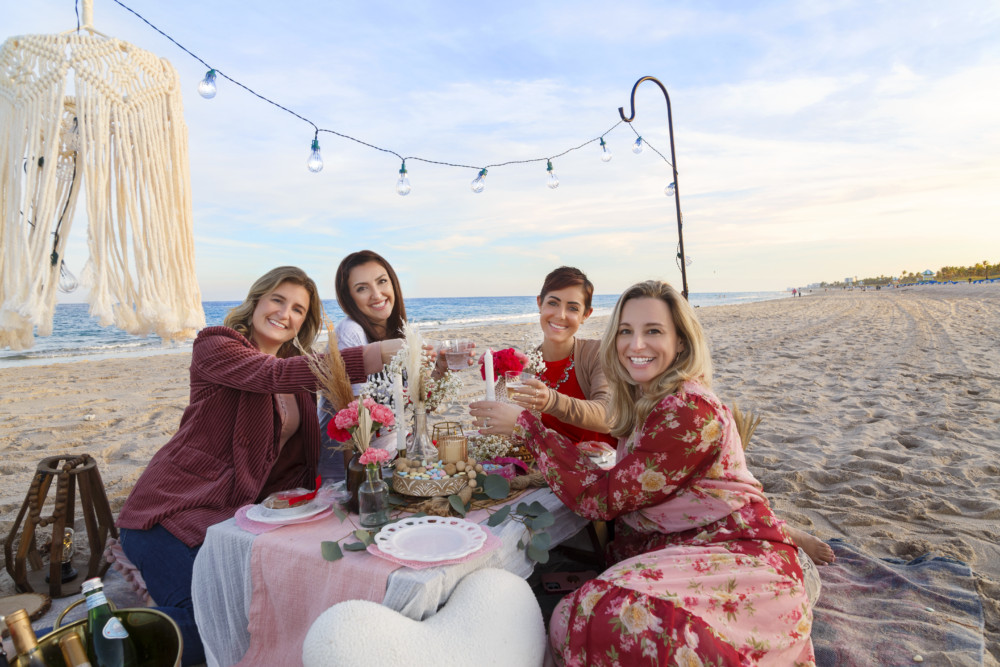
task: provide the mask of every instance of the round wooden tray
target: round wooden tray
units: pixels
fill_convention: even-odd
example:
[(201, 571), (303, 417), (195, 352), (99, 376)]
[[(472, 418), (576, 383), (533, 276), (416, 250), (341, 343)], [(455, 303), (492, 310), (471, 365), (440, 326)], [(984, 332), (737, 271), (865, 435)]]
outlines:
[[(14, 612), (20, 609), (25, 609), (32, 621), (39, 619), (48, 611), (51, 605), (51, 598), (47, 595), (39, 593), (23, 593), (0, 598), (0, 616), (5, 616)], [(5, 636), (7, 633), (7, 627), (3, 625), (0, 629)]]
[(393, 474), (392, 481), (393, 491), (410, 496), (423, 497), (448, 496), (457, 493), (466, 486), (468, 480), (465, 476), (451, 477), (438, 480), (424, 479), (409, 477), (401, 477)]

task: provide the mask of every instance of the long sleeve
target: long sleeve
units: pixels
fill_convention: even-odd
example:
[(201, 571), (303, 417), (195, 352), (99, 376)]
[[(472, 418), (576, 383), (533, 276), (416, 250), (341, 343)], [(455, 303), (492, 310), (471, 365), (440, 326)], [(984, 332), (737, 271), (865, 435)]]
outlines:
[(549, 391), (547, 404), (540, 410), (562, 422), (599, 433), (608, 433), (607, 412), (609, 393), (607, 381), (598, 355), (599, 349), (599, 340), (577, 340), (574, 352), (577, 360), (575, 368), (578, 382), (587, 399), (582, 400), (554, 391)]
[(674, 394), (664, 398), (645, 421), (637, 442), (630, 443), (625, 456), (610, 470), (602, 470), (580, 455), (568, 439), (544, 428), (538, 419), (526, 411), (521, 414), (517, 422), (520, 431), (535, 456), (550, 487), (565, 504), (584, 517), (604, 520), (667, 501), (705, 472), (719, 455), (722, 426), (715, 407), (701, 396), (683, 396)]

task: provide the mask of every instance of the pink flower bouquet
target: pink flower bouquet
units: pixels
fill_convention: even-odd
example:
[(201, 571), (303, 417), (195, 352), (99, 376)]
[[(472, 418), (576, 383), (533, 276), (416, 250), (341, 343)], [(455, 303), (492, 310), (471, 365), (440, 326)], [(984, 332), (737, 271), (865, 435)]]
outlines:
[(368, 450), (372, 435), (384, 426), (393, 426), (395, 422), (394, 413), (387, 406), (376, 403), (372, 398), (364, 397), (361, 401), (355, 400), (336, 413), (327, 426), (328, 435), (335, 441), (345, 443), (353, 440), (353, 446), (358, 452), (363, 454)]

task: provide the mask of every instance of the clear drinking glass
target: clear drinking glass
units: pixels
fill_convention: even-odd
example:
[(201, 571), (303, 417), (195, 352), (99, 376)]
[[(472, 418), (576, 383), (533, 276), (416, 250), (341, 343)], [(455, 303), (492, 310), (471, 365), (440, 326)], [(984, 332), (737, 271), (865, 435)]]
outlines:
[(444, 348), (449, 370), (458, 371), (469, 368), (468, 362), (469, 356), (469, 350), (474, 349), (474, 342), (468, 339), (453, 339), (444, 342), (448, 345)]
[(526, 387), (524, 380), (526, 375), (518, 371), (506, 371), (504, 374), (505, 385), (507, 392), (507, 396), (509, 399), (513, 399), (517, 393), (522, 393)]

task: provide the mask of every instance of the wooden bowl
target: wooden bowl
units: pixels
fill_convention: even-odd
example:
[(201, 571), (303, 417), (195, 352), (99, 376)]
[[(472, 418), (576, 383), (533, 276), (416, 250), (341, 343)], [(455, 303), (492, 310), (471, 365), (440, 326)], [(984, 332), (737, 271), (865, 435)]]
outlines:
[(424, 497), (447, 496), (458, 493), (467, 484), (468, 480), (466, 476), (458, 476), (441, 479), (425, 479), (408, 476), (404, 477), (394, 474), (392, 478), (392, 487), (396, 492), (410, 496)]

